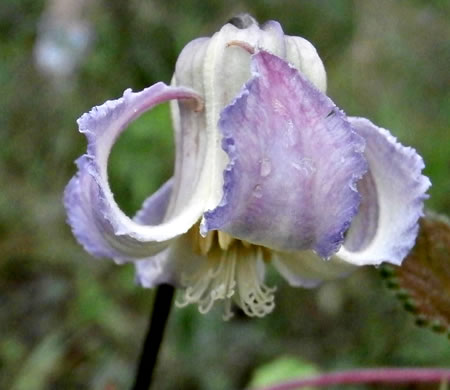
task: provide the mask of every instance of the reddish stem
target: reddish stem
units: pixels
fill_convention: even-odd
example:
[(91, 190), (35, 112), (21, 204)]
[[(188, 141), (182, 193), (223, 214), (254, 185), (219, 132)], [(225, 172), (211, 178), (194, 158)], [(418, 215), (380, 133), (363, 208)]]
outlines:
[(365, 369), (331, 373), (319, 375), (318, 376), (304, 379), (295, 380), (275, 385), (257, 389), (258, 390), (294, 390), (309, 386), (315, 386), (317, 387), (348, 384), (379, 383), (400, 383), (441, 382), (450, 380), (450, 369), (432, 368), (377, 368), (375, 369)]

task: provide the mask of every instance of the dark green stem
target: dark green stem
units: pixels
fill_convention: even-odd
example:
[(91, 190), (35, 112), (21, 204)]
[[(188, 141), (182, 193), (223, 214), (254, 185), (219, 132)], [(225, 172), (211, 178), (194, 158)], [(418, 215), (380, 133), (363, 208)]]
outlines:
[(157, 289), (150, 318), (150, 323), (142, 349), (136, 373), (135, 380), (132, 390), (148, 390), (151, 385), (154, 371), (157, 361), (158, 354), (171, 308), (174, 294), (174, 287), (167, 285), (160, 285)]

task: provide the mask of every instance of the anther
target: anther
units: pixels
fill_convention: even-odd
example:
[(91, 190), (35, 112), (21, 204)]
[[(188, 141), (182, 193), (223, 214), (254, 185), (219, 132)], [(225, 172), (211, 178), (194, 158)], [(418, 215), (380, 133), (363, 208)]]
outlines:
[(224, 232), (220, 231), (218, 231), (218, 241), (219, 245), (222, 250), (228, 250), (229, 247), (235, 240), (232, 236)]

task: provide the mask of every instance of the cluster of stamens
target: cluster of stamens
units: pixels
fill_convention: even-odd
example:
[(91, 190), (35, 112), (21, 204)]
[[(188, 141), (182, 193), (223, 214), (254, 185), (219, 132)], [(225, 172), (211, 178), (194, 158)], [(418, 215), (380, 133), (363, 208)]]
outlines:
[(183, 297), (177, 303), (180, 307), (193, 303), (198, 304), (199, 311), (203, 313), (208, 312), (216, 300), (223, 300), (225, 304), (224, 318), (229, 319), (232, 315), (232, 302), (238, 305), (247, 315), (261, 317), (273, 310), (274, 306), (274, 294), (275, 288), (268, 287), (263, 283), (265, 263), (269, 262), (271, 258), (271, 252), (266, 248), (251, 244), (245, 241), (239, 240), (224, 232), (218, 231), (211, 231), (203, 238), (199, 232), (199, 225), (195, 224), (188, 233), (192, 244), (192, 251), (204, 259), (201, 266), (192, 273), (183, 275), (182, 280), (185, 290)]

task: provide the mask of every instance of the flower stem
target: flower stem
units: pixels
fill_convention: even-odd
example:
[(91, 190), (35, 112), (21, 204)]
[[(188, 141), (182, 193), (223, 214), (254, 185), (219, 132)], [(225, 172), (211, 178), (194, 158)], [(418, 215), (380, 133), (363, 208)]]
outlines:
[(319, 375), (318, 376), (304, 379), (295, 380), (258, 389), (259, 390), (294, 390), (303, 388), (309, 386), (321, 387), (348, 384), (383, 383), (407, 383), (442, 382), (450, 380), (450, 369), (430, 368), (378, 368), (374, 369), (365, 369), (331, 373)]
[(135, 380), (132, 390), (148, 390), (152, 382), (153, 373), (156, 365), (158, 354), (171, 308), (174, 292), (174, 287), (163, 284), (157, 288), (152, 310), (150, 317), (150, 321), (149, 326), (142, 349), (136, 373)]

